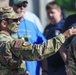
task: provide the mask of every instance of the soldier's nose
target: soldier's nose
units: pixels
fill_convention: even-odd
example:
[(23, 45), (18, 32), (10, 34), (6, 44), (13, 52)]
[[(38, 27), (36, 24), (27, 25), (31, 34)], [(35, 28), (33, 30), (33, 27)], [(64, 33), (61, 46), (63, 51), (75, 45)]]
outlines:
[(18, 21), (17, 24), (18, 26), (20, 23), (20, 21)]

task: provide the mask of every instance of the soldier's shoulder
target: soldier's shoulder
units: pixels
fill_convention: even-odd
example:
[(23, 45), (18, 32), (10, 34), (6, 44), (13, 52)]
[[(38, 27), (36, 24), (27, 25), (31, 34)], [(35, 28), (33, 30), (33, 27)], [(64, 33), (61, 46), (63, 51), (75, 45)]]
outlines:
[(9, 36), (1, 32), (0, 33), (0, 41), (9, 41), (13, 39)]

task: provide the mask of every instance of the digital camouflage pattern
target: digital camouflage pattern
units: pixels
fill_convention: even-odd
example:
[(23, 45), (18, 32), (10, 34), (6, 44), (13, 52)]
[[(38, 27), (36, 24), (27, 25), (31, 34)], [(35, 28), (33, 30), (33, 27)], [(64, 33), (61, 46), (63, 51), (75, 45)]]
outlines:
[(24, 69), (25, 68), (21, 67), (21, 63), (24, 62), (21, 60), (41, 60), (50, 56), (56, 53), (59, 49), (62, 44), (63, 42), (64, 44), (65, 39), (63, 35), (61, 34), (58, 36), (52, 39), (47, 40), (49, 41), (44, 42), (41, 44), (34, 44), (34, 45), (24, 41), (20, 39), (16, 40), (18, 39), (14, 39), (10, 37), (12, 36), (5, 35), (7, 34), (3, 31), (1, 31), (0, 34), (0, 75), (19, 75), (24, 74)]
[(68, 45), (66, 49), (67, 51), (67, 62), (66, 66), (69, 70), (69, 75), (76, 75), (76, 35), (72, 40), (70, 44)]
[(22, 17), (21, 16), (21, 15), (14, 12), (12, 7), (2, 7), (4, 8), (0, 7), (0, 20), (5, 19), (14, 19)]

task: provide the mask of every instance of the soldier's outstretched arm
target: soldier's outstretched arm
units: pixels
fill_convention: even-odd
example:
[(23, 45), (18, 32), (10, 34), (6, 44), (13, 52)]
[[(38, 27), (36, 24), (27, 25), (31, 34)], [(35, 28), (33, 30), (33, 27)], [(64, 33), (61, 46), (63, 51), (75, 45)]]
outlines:
[(48, 41), (41, 43), (43, 44), (33, 44), (26, 42), (25, 42), (22, 40), (16, 40), (16, 41), (13, 47), (14, 52), (20, 52), (20, 56), (21, 54), (24, 60), (26, 59), (27, 60), (40, 60), (48, 57), (56, 53), (60, 47), (64, 42), (65, 41), (65, 37), (61, 34), (60, 35), (52, 39), (46, 40)]
[[(68, 31), (65, 33), (58, 35), (58, 36), (48, 40), (47, 41), (42, 43), (43, 44), (34, 44), (34, 45), (28, 42), (22, 41), (24, 40), (19, 40), (19, 39), (15, 41), (12, 41), (12, 44), (9, 40), (8, 44), (7, 42), (2, 42), (2, 45), (0, 41), (0, 50), (3, 49), (1, 50), (7, 49), (4, 51), (9, 51), (10, 49), (10, 53), (11, 51), (13, 55), (14, 53), (14, 56), (19, 57), (17, 58), (22, 57), (19, 59), (28, 60), (41, 60), (50, 56), (56, 53), (64, 42), (65, 42), (65, 36), (67, 38), (71, 36), (72, 35), (76, 34), (76, 29), (72, 30), (71, 32), (71, 30), (69, 31), (71, 34), (68, 33)], [(9, 46), (10, 45), (12, 46)]]
[(64, 42), (65, 42), (65, 39), (69, 38), (71, 36), (76, 34), (76, 29), (72, 29), (74, 28), (70, 29), (69, 29), (62, 34), (58, 35), (58, 36), (48, 40), (47, 41), (42, 43), (43, 44), (34, 44), (34, 45), (27, 42), (21, 41), (22, 42), (18, 42), (21, 40), (16, 41), (15, 45), (13, 47), (15, 51), (20, 51), (20, 53), (23, 57), (23, 59), (30, 60), (41, 60), (50, 56), (56, 53)]

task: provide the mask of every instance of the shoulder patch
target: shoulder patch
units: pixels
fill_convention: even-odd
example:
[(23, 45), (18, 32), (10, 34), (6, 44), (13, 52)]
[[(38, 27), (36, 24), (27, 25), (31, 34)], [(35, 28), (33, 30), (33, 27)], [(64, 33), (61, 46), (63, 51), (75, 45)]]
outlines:
[(21, 40), (17, 40), (14, 46), (14, 48), (20, 48), (22, 46), (23, 40), (19, 39)]

